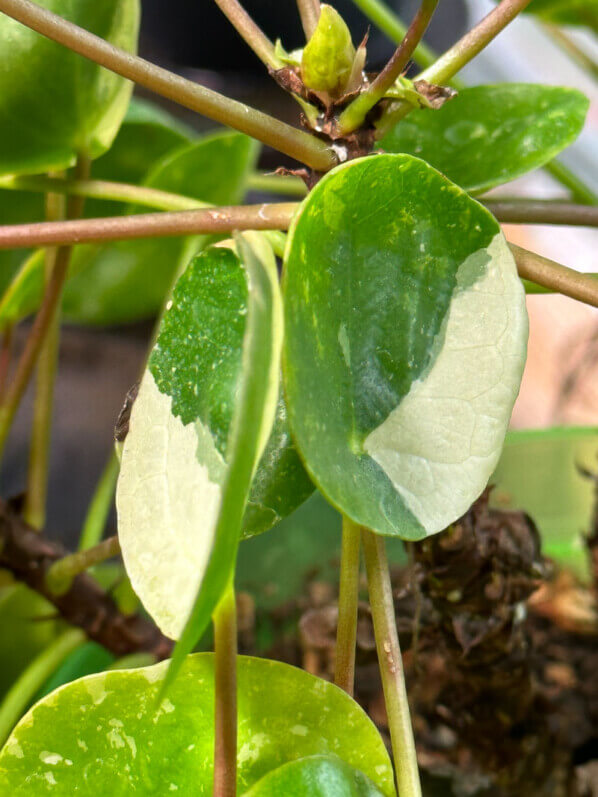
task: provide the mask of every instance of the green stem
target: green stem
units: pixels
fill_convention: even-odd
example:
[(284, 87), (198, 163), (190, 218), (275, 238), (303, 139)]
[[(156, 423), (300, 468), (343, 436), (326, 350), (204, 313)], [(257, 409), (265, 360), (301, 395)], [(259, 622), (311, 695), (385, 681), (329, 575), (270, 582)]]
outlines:
[(106, 523), (113, 501), (120, 465), (117, 455), (113, 449), (106, 465), (102, 473), (87, 511), (79, 542), (79, 552), (93, 547), (99, 543), (103, 535)]
[(166, 237), (219, 233), (229, 233), (235, 230), (287, 230), (298, 203), (279, 203), (241, 206), (230, 206), (174, 212), (155, 213), (60, 222), (44, 222), (0, 227), (0, 249), (25, 248), (58, 244), (90, 243), (143, 238)]
[(32, 700), (48, 679), (70, 654), (84, 643), (86, 638), (84, 633), (77, 629), (72, 629), (65, 632), (33, 660), (16, 681), (5, 696), (0, 707), (0, 747), (4, 743)]
[[(395, 43), (399, 44), (405, 36), (407, 28), (401, 20), (380, 0), (353, 0), (354, 4), (384, 33)], [(425, 68), (433, 64), (437, 58), (437, 54), (425, 44), (420, 42), (413, 53), (413, 59), (420, 67)]]
[(274, 70), (279, 69), (282, 65), (275, 55), (273, 44), (237, 0), (215, 0), (217, 5), (246, 43), (267, 67)]
[(237, 676), (236, 672), (237, 650), (237, 634), (236, 611), (234, 587), (231, 582), (213, 615), (215, 655), (214, 659), (215, 695), (215, 736), (214, 759), (214, 780), (213, 793), (214, 797), (236, 797), (237, 749)]
[(417, 46), (424, 34), (438, 5), (439, 0), (421, 0), (421, 5), (403, 39), (386, 65), (367, 89), (351, 102), (342, 113), (339, 119), (339, 126), (341, 133), (348, 134), (362, 125), (368, 113), (383, 97), (392, 86), (405, 69)]
[(112, 44), (28, 0), (0, 0), (0, 11), (75, 52), (136, 83), (156, 93), (204, 115), (213, 120), (241, 131), (263, 142), (318, 171), (327, 171), (337, 163), (336, 155), (324, 141), (244, 104), (226, 97), (155, 65)]
[(287, 196), (300, 197), (305, 197), (307, 190), (305, 183), (298, 177), (256, 173), (252, 173), (248, 179), (248, 188), (252, 190), (273, 193)]
[[(24, 518), (33, 528), (40, 529), (45, 525), (49, 472), (49, 466), (55, 384), (58, 362), (60, 335), (60, 312), (58, 306), (46, 333), (38, 358), (36, 387), (28, 472), (27, 490), (24, 508)], [(59, 256), (67, 258), (69, 265), (72, 254), (72, 248), (68, 247), (66, 252), (62, 253), (54, 248), (46, 251), (46, 285), (47, 285)], [(64, 217), (65, 210), (62, 198), (52, 194), (47, 194), (47, 216), (51, 219), (57, 220)], [(84, 199), (76, 196), (69, 198), (66, 210), (66, 218), (79, 218), (83, 213)], [(76, 177), (83, 179), (89, 175), (91, 165), (89, 158), (79, 157), (75, 169)]]
[(362, 539), (374, 629), (385, 702), (391, 739), (399, 797), (421, 797), (421, 791), (414, 738), (411, 722), (402, 660), (397, 631), (394, 606), (384, 538), (364, 528)]
[(355, 655), (359, 591), (360, 537), (361, 532), (360, 527), (348, 518), (343, 516), (341, 561), (339, 597), (339, 611), (336, 642), (335, 677), (335, 684), (352, 696), (354, 691)]
[(554, 261), (524, 249), (514, 244), (509, 244), (515, 259), (520, 277), (564, 295), (598, 308), (598, 282), (592, 275), (578, 272)]
[(58, 596), (65, 594), (71, 588), (74, 578), (92, 567), (116, 556), (120, 553), (120, 546), (117, 535), (104, 540), (93, 547), (73, 553), (57, 560), (47, 571), (45, 580), (48, 588), (53, 595)]
[(27, 175), (0, 177), (0, 189), (36, 192), (50, 192), (111, 201), (117, 201), (137, 204), (157, 209), (173, 211), (206, 207), (210, 205), (190, 197), (157, 189), (118, 182), (90, 179), (86, 180)]
[(320, 15), (320, 0), (297, 0), (297, 6), (307, 42), (311, 38), (317, 26)]
[(489, 200), (483, 199), (481, 201), (493, 214), (502, 223), (564, 225), (598, 227), (598, 206), (550, 200), (504, 199)]
[(570, 190), (573, 199), (579, 203), (591, 205), (598, 205), (598, 196), (594, 190), (587, 186), (584, 182), (559, 160), (553, 160), (544, 167), (560, 184)]

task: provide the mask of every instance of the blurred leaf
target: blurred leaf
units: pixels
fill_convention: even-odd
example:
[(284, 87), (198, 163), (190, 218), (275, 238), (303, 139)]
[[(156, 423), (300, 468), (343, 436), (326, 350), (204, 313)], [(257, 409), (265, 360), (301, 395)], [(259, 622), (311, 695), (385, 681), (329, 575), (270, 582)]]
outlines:
[[(119, 128), (127, 108), (132, 90), (132, 83), (71, 51), (2, 14), (0, 18), (0, 174), (39, 173), (58, 170), (71, 166), (80, 153), (95, 159), (109, 148)], [(139, 21), (139, 0), (77, 0), (38, 0), (38, 4), (130, 52), (136, 52)]]
[[(176, 274), (205, 241), (205, 235), (191, 238), (161, 238), (77, 246), (74, 250), (64, 295), (63, 310), (66, 318), (74, 322), (98, 324), (117, 324), (149, 317), (160, 308)], [(201, 201), (217, 204), (233, 204), (240, 201), (244, 193), (248, 174), (252, 170), (257, 153), (257, 144), (247, 137), (236, 133), (216, 133), (170, 152), (154, 166), (144, 183), (152, 187), (181, 193)], [(24, 263), (0, 302), (0, 325), (20, 320), (35, 311), (39, 305), (43, 290), (44, 257), (43, 250), (38, 250)], [(128, 125), (121, 155), (127, 160)], [(144, 212), (144, 208), (124, 208), (120, 205), (121, 212)]]
[[(133, 97), (122, 125), (111, 148), (92, 164), (91, 177), (95, 179), (114, 181), (132, 184), (141, 184), (150, 170), (159, 162), (171, 153), (192, 141), (197, 136), (168, 113), (152, 103)], [(85, 216), (89, 218), (118, 215), (124, 212), (123, 203), (103, 200), (87, 199), (85, 203)]]
[(544, 552), (561, 564), (574, 570), (579, 575), (587, 578), (589, 562), (582, 535), (589, 530), (594, 509), (594, 487), (591, 480), (582, 476), (577, 469), (579, 464), (592, 473), (598, 471), (598, 427), (557, 427), (548, 429), (513, 430), (508, 433), (503, 453), (491, 481), (496, 487), (492, 495), (492, 503), (499, 508), (525, 510), (536, 523), (542, 535)]
[(41, 651), (55, 639), (63, 625), (56, 617), (56, 609), (43, 598), (22, 584), (4, 587), (0, 592), (0, 697), (4, 695), (18, 677)]

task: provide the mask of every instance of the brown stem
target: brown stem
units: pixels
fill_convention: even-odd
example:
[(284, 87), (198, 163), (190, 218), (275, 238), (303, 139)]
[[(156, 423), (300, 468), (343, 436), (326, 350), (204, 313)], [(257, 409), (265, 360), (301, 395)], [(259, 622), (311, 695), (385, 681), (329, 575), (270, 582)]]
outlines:
[(287, 230), (298, 203), (281, 203), (242, 206), (231, 206), (175, 212), (168, 212), (51, 223), (45, 222), (0, 227), (0, 249), (67, 244), (101, 242), (142, 238), (183, 236), (194, 234), (229, 233), (235, 230)]
[(116, 73), (213, 120), (241, 131), (263, 142), (318, 171), (327, 171), (337, 163), (337, 156), (324, 141), (257, 110), (226, 97), (186, 79), (113, 45), (89, 32), (28, 0), (0, 0), (0, 10), (30, 28)]
[(339, 598), (339, 612), (336, 642), (335, 667), (335, 684), (352, 696), (354, 692), (355, 655), (359, 592), (359, 571), (361, 539), (361, 528), (346, 517), (343, 518)]
[(47, 572), (54, 563), (69, 553), (60, 543), (50, 541), (27, 525), (11, 506), (0, 499), (0, 566), (8, 570), (17, 580), (22, 581), (53, 604), (67, 622), (84, 630), (90, 639), (99, 643), (118, 657), (139, 652), (149, 652), (159, 659), (167, 658), (172, 650), (172, 642), (162, 635), (154, 624), (138, 615), (125, 615), (121, 613), (112, 598), (87, 573), (76, 576), (69, 590), (64, 595), (54, 595), (47, 586), (46, 579)]
[(275, 56), (273, 44), (237, 0), (215, 0), (217, 5), (243, 39), (265, 65), (272, 69), (279, 69), (282, 65)]
[(500, 221), (504, 223), (531, 224), (566, 225), (598, 227), (598, 206), (594, 206), (549, 200), (525, 200), (521, 199), (505, 200), (501, 199), (493, 200), (482, 199), (481, 201), (493, 214)]
[(405, 36), (386, 65), (366, 91), (359, 95), (342, 113), (339, 120), (340, 130), (345, 134), (351, 132), (362, 124), (367, 114), (392, 86), (404, 70), (423, 36), (437, 7), (439, 0), (422, 0), (420, 7), (407, 31)]
[(297, 6), (306, 38), (309, 41), (315, 30), (318, 24), (320, 13), (320, 0), (297, 0)]
[(87, 571), (92, 567), (118, 555), (120, 551), (120, 544), (117, 536), (115, 535), (89, 548), (68, 555), (60, 559), (50, 566), (46, 574), (46, 583), (50, 591), (55, 595), (65, 594), (70, 588), (74, 579), (78, 575)]
[[(6, 392), (5, 398), (0, 408), (0, 456), (3, 450), (14, 417), (26, 388), (29, 382), (40, 351), (55, 315), (68, 269), (70, 254), (68, 247), (62, 247), (57, 254), (56, 261), (39, 310), (20, 358), (13, 378)], [(59, 225), (64, 222), (55, 222)]]
[(520, 277), (592, 306), (598, 307), (598, 281), (588, 274), (581, 273), (540, 255), (524, 249), (514, 244), (509, 245), (514, 256)]
[(236, 671), (237, 649), (237, 625), (234, 587), (230, 584), (214, 614), (215, 680), (215, 737), (214, 760), (214, 778), (213, 793), (214, 797), (236, 797), (237, 763), (237, 682)]

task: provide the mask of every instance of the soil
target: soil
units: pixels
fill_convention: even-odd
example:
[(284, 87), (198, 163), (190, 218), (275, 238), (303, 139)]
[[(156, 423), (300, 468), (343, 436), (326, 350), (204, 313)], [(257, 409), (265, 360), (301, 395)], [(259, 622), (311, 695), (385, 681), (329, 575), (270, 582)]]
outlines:
[[(528, 515), (489, 508), (487, 492), (448, 532), (411, 546), (409, 567), (394, 568), (392, 577), (397, 623), (406, 671), (420, 767), (426, 776), (425, 794), (486, 797), (598, 797), (598, 622), (595, 585), (581, 586), (568, 573), (558, 573), (542, 554), (538, 532)], [(314, 578), (301, 597), (264, 616), (256, 610), (249, 595), (239, 595), (240, 643), (243, 653), (257, 653), (260, 628), (266, 622), (274, 631), (275, 644), (261, 654), (300, 666), (320, 676), (333, 679), (337, 605), (333, 587)], [(362, 599), (359, 610), (355, 695), (389, 741), (369, 605)], [(597, 534), (588, 537), (591, 551)]]

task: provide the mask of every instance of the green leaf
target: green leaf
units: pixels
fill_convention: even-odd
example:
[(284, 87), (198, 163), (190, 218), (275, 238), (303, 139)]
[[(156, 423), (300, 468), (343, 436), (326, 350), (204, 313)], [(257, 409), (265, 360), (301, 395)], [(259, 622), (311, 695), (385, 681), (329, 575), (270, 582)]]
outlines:
[[(206, 239), (202, 237), (149, 239), (75, 247), (65, 288), (63, 306), (65, 317), (70, 321), (95, 324), (118, 324), (151, 316), (160, 308), (177, 272)], [(154, 164), (144, 182), (148, 186), (185, 195), (198, 200), (215, 204), (233, 204), (241, 200), (245, 190), (247, 175), (252, 168), (257, 154), (256, 143), (247, 137), (236, 133), (218, 133), (199, 139), (192, 144), (179, 147)], [(41, 300), (44, 282), (44, 254), (39, 249), (23, 265), (0, 302), (0, 327), (10, 321), (18, 321), (36, 310)], [(147, 128), (132, 123), (123, 128), (123, 140), (117, 151), (108, 153), (115, 169), (115, 174), (104, 174), (108, 179), (123, 178), (123, 161), (133, 172), (130, 151), (137, 135), (149, 138)], [(121, 212), (145, 212), (143, 208), (124, 208), (120, 204)]]
[(79, 678), (100, 672), (109, 667), (115, 660), (114, 656), (102, 646), (94, 642), (87, 642), (80, 647), (73, 651), (47, 681), (37, 696), (36, 701), (41, 699), (56, 689)]
[(588, 580), (588, 554), (582, 535), (590, 529), (594, 505), (595, 489), (591, 480), (580, 475), (578, 465), (590, 472), (596, 471), (596, 452), (598, 448), (598, 428), (574, 427), (558, 427), (547, 429), (516, 430), (509, 432), (502, 455), (491, 481), (496, 485), (491, 497), (494, 505), (504, 509), (525, 510), (537, 524), (542, 536), (544, 552), (562, 565), (572, 569), (581, 577)]
[(19, 584), (3, 588), (0, 595), (0, 698), (4, 695), (18, 677), (42, 650), (55, 639), (61, 625), (55, 618), (56, 610), (46, 600), (23, 585)]
[(589, 105), (587, 98), (580, 92), (574, 89), (527, 84), (499, 84), (464, 89), (453, 99), (436, 111), (416, 110), (386, 135), (379, 144), (387, 151), (408, 153), (421, 158), (466, 190), (480, 192), (510, 181), (547, 163), (575, 140), (581, 131)]
[[(145, 795), (211, 795), (213, 778), (214, 712), (213, 654), (198, 654), (188, 657), (166, 700), (158, 707), (156, 703), (168, 665), (167, 661), (144, 669), (111, 672), (90, 676), (57, 690), (36, 705), (18, 725), (0, 755), (0, 792), (15, 797), (37, 795), (99, 797), (137, 793)], [(299, 758), (316, 755), (335, 755), (367, 776), (388, 797), (394, 794), (392, 768), (381, 737), (363, 710), (337, 687), (289, 665), (267, 660), (238, 657), (238, 788), (241, 795), (272, 770)]]
[(245, 793), (245, 797), (306, 797), (379, 797), (383, 794), (370, 779), (338, 758), (331, 756), (313, 756), (288, 763), (269, 773)]
[[(93, 179), (110, 180), (134, 184), (141, 183), (151, 167), (168, 153), (191, 141), (193, 135), (175, 119), (158, 107), (148, 102), (132, 98), (124, 120), (110, 149), (92, 164), (91, 175)], [(28, 266), (23, 265), (31, 255), (31, 250), (0, 250), (0, 296), (4, 293), (19, 270), (24, 269), (20, 279), (13, 282), (11, 292), (12, 300), (5, 299), (0, 306), (0, 327), (8, 316), (19, 319), (28, 314), (39, 305), (43, 283), (43, 256), (40, 252)], [(44, 220), (44, 195), (40, 193), (0, 189), (0, 224), (26, 223)], [(85, 216), (89, 218), (122, 214), (124, 210), (122, 203), (103, 200), (87, 199), (85, 203)], [(21, 285), (21, 281), (26, 279), (28, 283)]]
[[(278, 354), (282, 332), (280, 299), (274, 255), (262, 238), (254, 234), (249, 237), (259, 256), (246, 249), (239, 255), (226, 246), (212, 247), (194, 259), (178, 281), (132, 411), (129, 432), (124, 444), (117, 494), (119, 532), (125, 565), (135, 591), (163, 632), (175, 638), (182, 632), (200, 584), (208, 597), (201, 619), (194, 625), (200, 634), (208, 621), (234, 564), (247, 493), (255, 467), (268, 439), (278, 399)], [(288, 470), (284, 462), (297, 455), (277, 446), (262, 466), (275, 476)], [(267, 475), (259, 477), (258, 500), (268, 498)], [(294, 493), (286, 492), (287, 513), (296, 506)], [(239, 490), (226, 500), (233, 474)], [(271, 517), (256, 514), (261, 532)], [(246, 417), (245, 425), (235, 418), (241, 409)], [(280, 429), (280, 410), (278, 436), (289, 434)], [(242, 445), (242, 456), (238, 455), (236, 445)], [(246, 535), (255, 530), (245, 525)], [(285, 501), (276, 508), (283, 512)]]
[(353, 521), (381, 533), (416, 540), (441, 530), (463, 513), (484, 488), (496, 464), (519, 386), (526, 352), (527, 324), (524, 295), (509, 248), (495, 219), (483, 207), (425, 163), (408, 155), (380, 155), (345, 164), (325, 176), (302, 203), (289, 232), (284, 273), (285, 317), (284, 378), (291, 430), (309, 473), (328, 500)]
[[(162, 160), (178, 149), (190, 143), (196, 137), (194, 133), (165, 111), (152, 103), (132, 97), (123, 123), (110, 149), (92, 164), (91, 177), (95, 179), (115, 181), (132, 184), (142, 184), (149, 172)], [(103, 200), (87, 199), (85, 203), (85, 217), (90, 218), (123, 214), (123, 203)]]
[[(317, 491), (291, 515), (283, 519), (277, 526), (275, 534), (256, 537), (240, 545), (235, 580), (238, 590), (249, 592), (254, 599), (257, 608), (266, 610), (261, 616), (268, 622), (266, 613), (300, 597), (304, 592), (308, 583), (314, 580), (338, 585), (341, 548), (341, 516)], [(407, 565), (407, 559), (402, 541), (397, 538), (387, 540), (387, 554), (390, 564)]]
[(526, 10), (540, 17), (543, 21), (555, 23), (590, 27), (594, 32), (598, 32), (598, 0), (533, 0)]
[[(44, 217), (44, 195), (27, 192), (7, 190), (0, 188), (0, 224), (5, 225), (42, 221)], [(31, 250), (15, 249), (17, 250), (0, 250), (0, 297), (2, 297), (21, 266), (31, 253)], [(3, 325), (1, 311), (0, 312), (0, 330)]]
[[(98, 324), (115, 324), (132, 321), (150, 316), (160, 308), (177, 273), (206, 240), (205, 236), (189, 238), (163, 238), (121, 242), (109, 245), (78, 248), (72, 267), (73, 275), (65, 287), (63, 307), (66, 319), (78, 322)], [(224, 132), (204, 137), (169, 154), (153, 167), (143, 184), (150, 187), (181, 194), (200, 201), (218, 205), (238, 203), (244, 195), (247, 176), (253, 167), (257, 152), (257, 143), (242, 134)], [(127, 210), (134, 213), (147, 212), (146, 208), (134, 207)]]
[[(60, 170), (72, 165), (79, 153), (95, 159), (110, 147), (125, 114), (133, 85), (124, 79), (24, 26), (3, 14), (0, 18), (0, 174), (37, 173)], [(38, 4), (130, 52), (136, 52), (140, 12), (139, 0), (38, 0)]]

